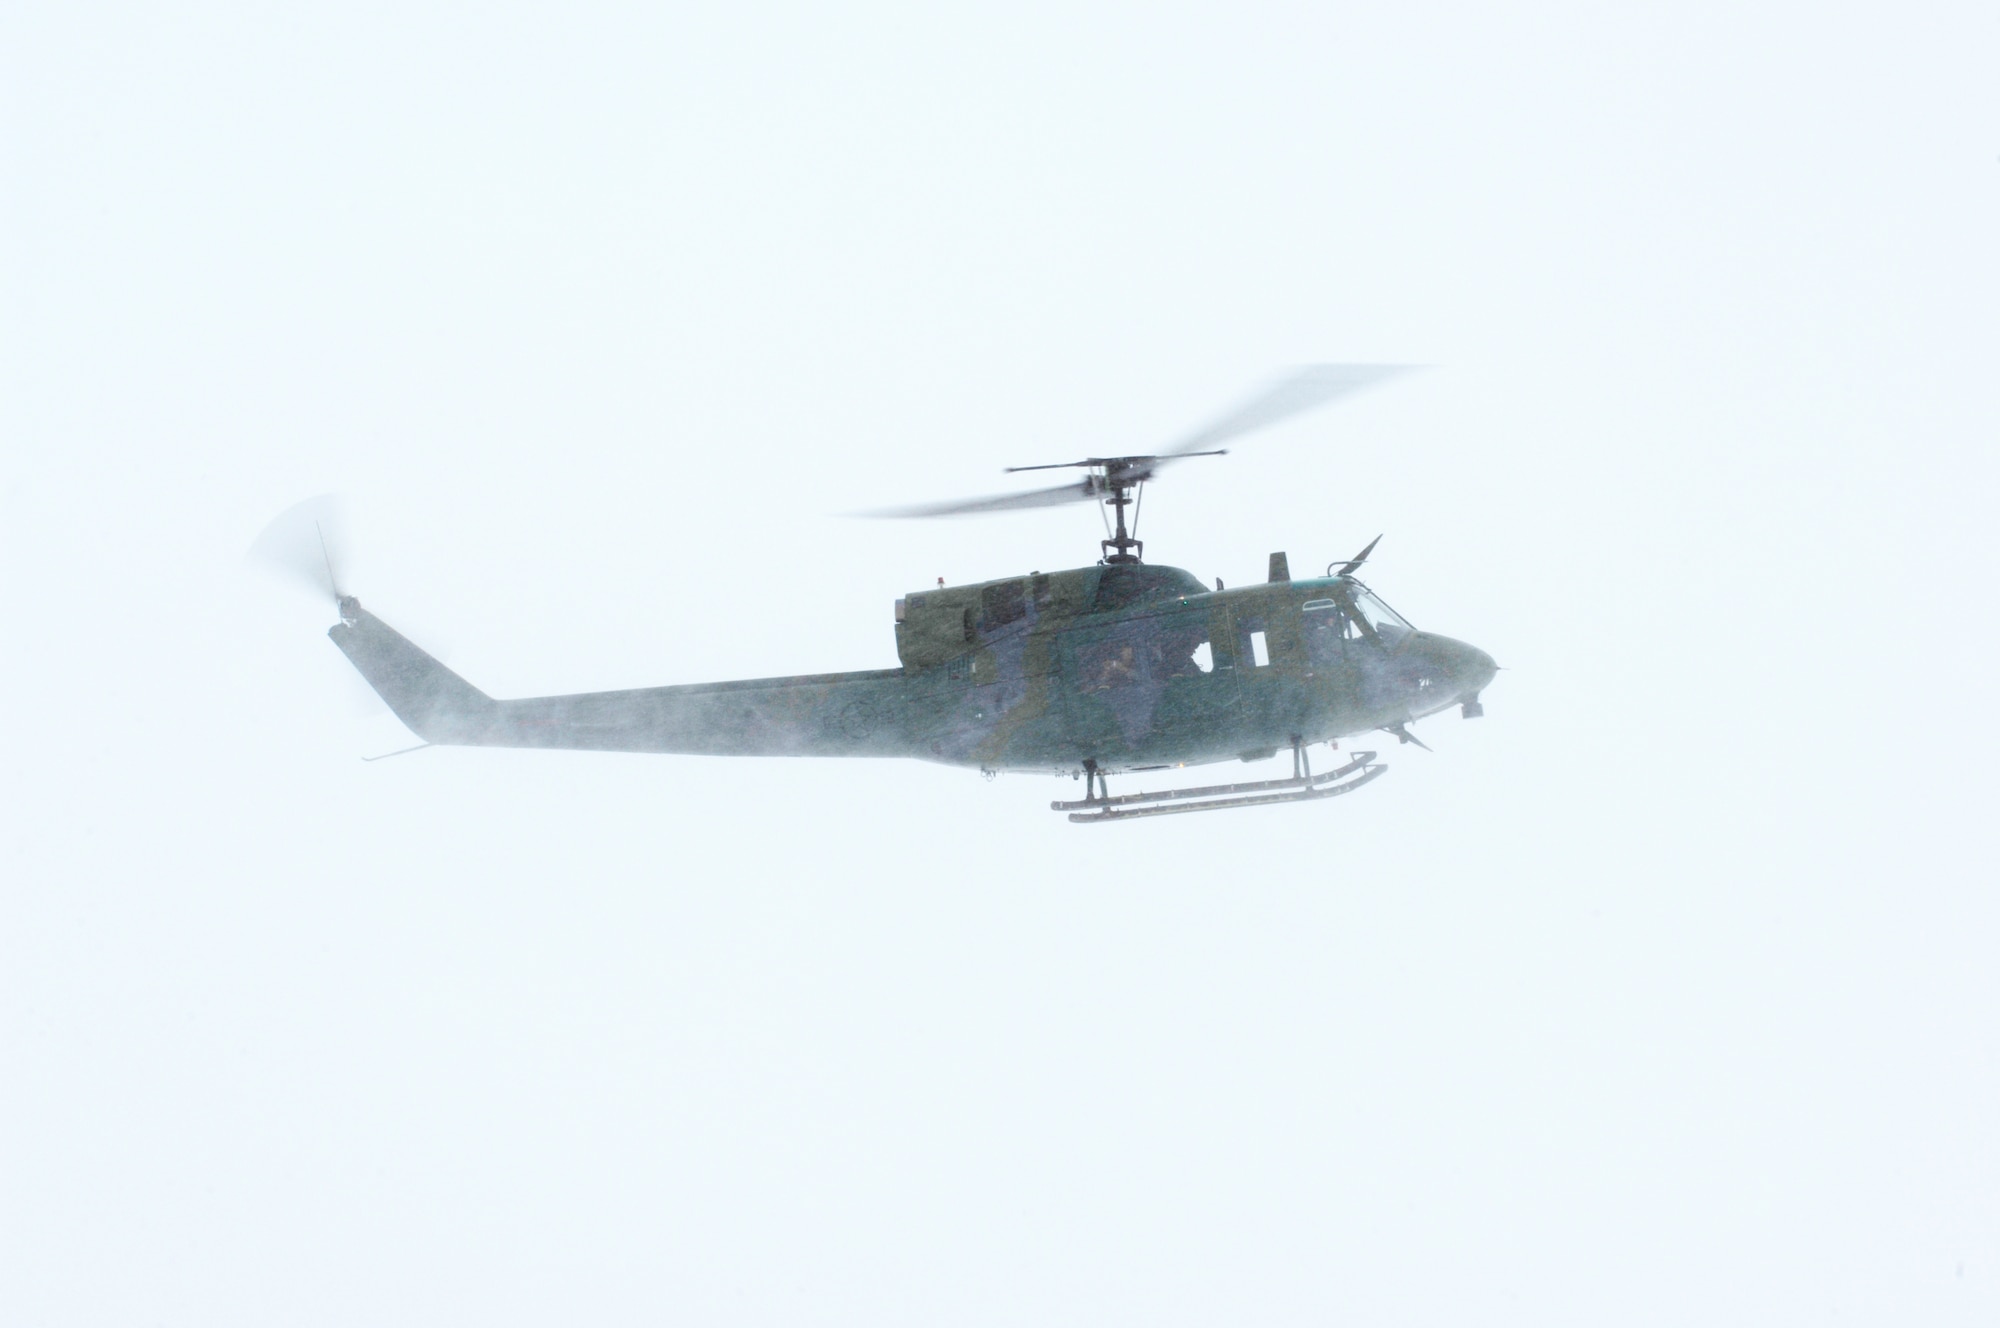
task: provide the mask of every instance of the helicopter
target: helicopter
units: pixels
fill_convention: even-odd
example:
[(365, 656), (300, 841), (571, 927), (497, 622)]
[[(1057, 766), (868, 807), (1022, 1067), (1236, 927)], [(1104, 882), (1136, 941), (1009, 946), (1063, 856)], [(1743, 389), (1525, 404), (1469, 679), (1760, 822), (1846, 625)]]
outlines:
[[(1307, 748), (1379, 730), (1423, 747), (1407, 725), (1453, 707), (1473, 719), (1498, 666), (1482, 649), (1416, 628), (1357, 577), (1382, 537), (1315, 577), (1292, 578), (1287, 553), (1270, 553), (1266, 582), (1230, 589), (1174, 567), (1146, 563), (1136, 529), (1143, 487), (1171, 464), (1227, 454), (1221, 444), (1404, 373), (1407, 365), (1308, 365), (1157, 454), (1101, 456), (1007, 471), (1082, 470), (1081, 479), (1045, 489), (871, 513), (891, 517), (946, 517), (1089, 501), (1105, 509), (1107, 532), (1094, 565), (907, 592), (893, 603), (898, 668), (514, 699), (492, 699), (428, 654), (341, 590), (322, 536), (321, 551), (340, 620), (327, 634), (404, 724), (427, 746), (458, 745), (748, 756), (898, 757), (998, 772), (1042, 772), (1084, 779), (1084, 797), (1049, 804), (1077, 824), (1323, 799), (1354, 791), (1387, 771), (1371, 751), (1348, 752), (1334, 768), (1313, 772)], [(1111, 794), (1107, 777), (1226, 762), (1266, 760), (1289, 748), (1293, 773), (1284, 778)]]

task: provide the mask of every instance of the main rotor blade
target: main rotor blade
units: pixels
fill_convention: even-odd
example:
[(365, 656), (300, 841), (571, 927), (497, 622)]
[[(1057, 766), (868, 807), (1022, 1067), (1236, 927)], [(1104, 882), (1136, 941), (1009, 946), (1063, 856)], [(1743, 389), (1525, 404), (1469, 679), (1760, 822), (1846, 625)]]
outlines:
[(1032, 471), (1055, 469), (1067, 469), (1089, 467), (1098, 463), (1093, 459), (1086, 459), (1077, 462), (1063, 463), (1052, 463), (1033, 465), (1003, 467), (1003, 473), (1018, 473)]
[(1375, 364), (1305, 365), (1173, 446), (1155, 454), (1112, 457), (1091, 457), (1080, 461), (1008, 468), (1009, 472), (1079, 467), (1101, 469), (1104, 473), (1076, 483), (1015, 494), (872, 511), (862, 514), (875, 517), (916, 518), (978, 514), (1035, 508), (1102, 499), (1111, 488), (1126, 489), (1151, 477), (1154, 468), (1194, 455), (1221, 454), (1220, 444), (1409, 372), (1421, 366)]
[(1305, 365), (1173, 446), (1161, 450), (1161, 460), (1192, 454), (1244, 435), (1412, 371), (1422, 366), (1385, 364)]
[(1091, 479), (1041, 490), (984, 498), (879, 510), (865, 513), (872, 517), (906, 518), (934, 517), (977, 514), (1044, 507), (1097, 499), (1102, 493)]

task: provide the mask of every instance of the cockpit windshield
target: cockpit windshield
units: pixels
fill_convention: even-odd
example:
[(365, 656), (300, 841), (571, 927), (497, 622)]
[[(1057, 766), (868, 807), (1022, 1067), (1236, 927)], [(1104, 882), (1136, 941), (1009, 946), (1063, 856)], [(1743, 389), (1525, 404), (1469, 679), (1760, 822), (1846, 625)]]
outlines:
[(1338, 653), (1343, 643), (1368, 640), (1398, 652), (1415, 629), (1362, 583), (1344, 576), (1329, 587), (1330, 597), (1311, 599), (1300, 606), (1307, 627), (1306, 636), (1309, 654)]
[(1379, 598), (1374, 592), (1360, 582), (1349, 580), (1349, 590), (1354, 607), (1379, 634), (1398, 634), (1414, 630), (1411, 624)]

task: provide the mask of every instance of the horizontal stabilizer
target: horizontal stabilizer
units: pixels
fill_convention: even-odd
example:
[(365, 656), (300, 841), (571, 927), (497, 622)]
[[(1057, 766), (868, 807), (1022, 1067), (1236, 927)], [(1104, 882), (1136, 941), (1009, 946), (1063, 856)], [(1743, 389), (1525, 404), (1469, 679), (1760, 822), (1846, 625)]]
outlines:
[(431, 743), (476, 743), (491, 733), (499, 718), (499, 705), (365, 609), (351, 596), (339, 600), (342, 622), (329, 629), (328, 635), (396, 714), (415, 734)]

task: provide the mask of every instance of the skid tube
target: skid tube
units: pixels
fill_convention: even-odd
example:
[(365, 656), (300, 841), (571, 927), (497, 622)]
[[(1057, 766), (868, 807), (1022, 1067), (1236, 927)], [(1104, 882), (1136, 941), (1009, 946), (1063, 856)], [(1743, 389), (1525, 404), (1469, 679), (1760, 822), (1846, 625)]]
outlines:
[(1304, 752), (1295, 748), (1295, 769), (1303, 771), (1290, 778), (1117, 795), (1108, 795), (1103, 775), (1092, 768), (1085, 771), (1091, 782), (1091, 795), (1084, 800), (1052, 801), (1051, 810), (1068, 812), (1070, 822), (1079, 824), (1330, 798), (1355, 790), (1386, 772), (1388, 766), (1374, 764), (1376, 752), (1357, 752), (1344, 766), (1316, 775), (1304, 770)]

